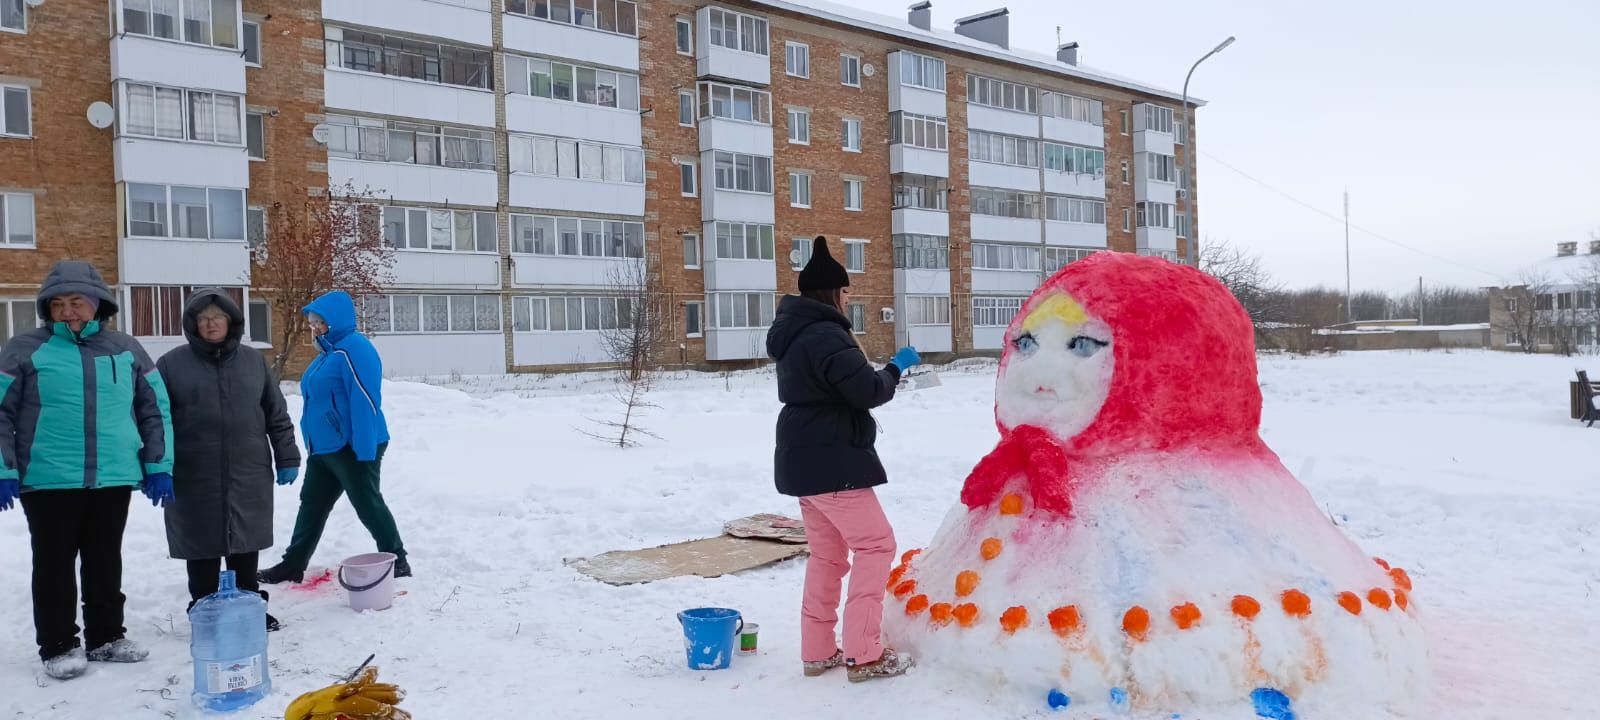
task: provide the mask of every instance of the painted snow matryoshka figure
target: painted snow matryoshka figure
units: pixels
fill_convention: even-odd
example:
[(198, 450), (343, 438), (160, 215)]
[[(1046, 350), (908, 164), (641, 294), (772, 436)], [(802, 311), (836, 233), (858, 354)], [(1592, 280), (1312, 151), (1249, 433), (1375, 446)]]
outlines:
[(1224, 286), (1197, 270), (1155, 258), (1100, 252), (1065, 267), (1029, 298), (1007, 330), (996, 388), (996, 415), (1002, 440), (967, 478), (959, 501), (925, 551), (908, 551), (888, 581), (894, 600), (886, 610), (886, 637), (916, 653), (932, 671), (943, 667), (1075, 706), (1127, 705), (1149, 713), (1244, 702), (1334, 703), (1347, 714), (1355, 703), (1404, 708), (1428, 688), (1427, 648), (1408, 574), (1360, 551), (1330, 520), (1258, 436), (1261, 407), (1251, 321)]

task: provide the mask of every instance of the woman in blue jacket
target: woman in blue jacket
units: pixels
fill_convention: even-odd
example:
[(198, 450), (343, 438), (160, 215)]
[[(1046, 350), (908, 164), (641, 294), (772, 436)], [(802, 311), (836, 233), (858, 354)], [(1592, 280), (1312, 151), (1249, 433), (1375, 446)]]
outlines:
[(350, 295), (336, 290), (316, 299), (304, 309), (321, 352), (300, 378), (303, 407), (300, 425), (309, 456), (299, 509), (291, 541), (280, 563), (259, 573), (261, 583), (301, 582), (333, 507), (342, 494), (348, 495), (354, 510), (375, 541), (379, 551), (396, 554), (395, 577), (410, 577), (411, 571), (396, 523), (380, 492), (381, 461), (390, 440), (381, 404), (382, 360), (368, 339), (357, 331), (356, 311)]

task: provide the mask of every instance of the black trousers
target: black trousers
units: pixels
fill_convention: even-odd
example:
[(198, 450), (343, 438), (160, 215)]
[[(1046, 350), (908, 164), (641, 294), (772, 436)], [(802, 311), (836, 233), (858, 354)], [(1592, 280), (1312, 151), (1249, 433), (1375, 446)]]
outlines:
[[(189, 592), (191, 596), (190, 609), (199, 600), (218, 591), (223, 558), (212, 558), (197, 560), (186, 560), (186, 566)], [(268, 594), (260, 590), (258, 578), (259, 552), (251, 552), (226, 556), (227, 568), (234, 572), (236, 584), (241, 591), (257, 593), (266, 599)]]
[(81, 570), (84, 639), (91, 650), (124, 637), (124, 596), (121, 591), (122, 571), (122, 541), (130, 504), (132, 487), (29, 491), (20, 498), (29, 528), (33, 561), (32, 594), (36, 640), (41, 658), (49, 659), (79, 646), (77, 615), (78, 587), (75, 572)]

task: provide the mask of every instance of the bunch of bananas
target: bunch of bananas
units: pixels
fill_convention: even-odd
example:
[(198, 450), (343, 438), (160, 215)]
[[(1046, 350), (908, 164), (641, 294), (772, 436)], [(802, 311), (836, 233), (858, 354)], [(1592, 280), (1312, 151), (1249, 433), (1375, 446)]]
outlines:
[(302, 695), (292, 702), (285, 714), (285, 720), (411, 720), (411, 714), (394, 706), (404, 698), (404, 692), (396, 685), (376, 682), (378, 669), (374, 667), (366, 667), (354, 681), (339, 683)]

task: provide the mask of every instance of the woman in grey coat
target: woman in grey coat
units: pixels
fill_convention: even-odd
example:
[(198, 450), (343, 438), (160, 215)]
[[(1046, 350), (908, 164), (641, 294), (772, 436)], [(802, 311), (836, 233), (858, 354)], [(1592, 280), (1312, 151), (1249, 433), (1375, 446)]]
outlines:
[[(166, 353), (157, 364), (169, 390), (174, 432), (174, 501), (166, 507), (165, 516), (170, 555), (186, 561), (191, 604), (218, 590), (221, 561), (225, 558), (241, 589), (261, 593), (257, 580), (259, 552), (273, 545), (273, 481), (285, 486), (295, 480), (301, 460), (285, 401), (263, 355), (241, 343), (245, 320), (238, 305), (221, 289), (198, 290), (185, 304), (182, 323), (188, 344)], [(268, 614), (268, 630), (276, 630), (279, 622)]]

